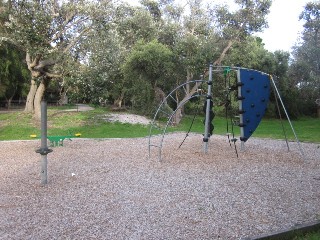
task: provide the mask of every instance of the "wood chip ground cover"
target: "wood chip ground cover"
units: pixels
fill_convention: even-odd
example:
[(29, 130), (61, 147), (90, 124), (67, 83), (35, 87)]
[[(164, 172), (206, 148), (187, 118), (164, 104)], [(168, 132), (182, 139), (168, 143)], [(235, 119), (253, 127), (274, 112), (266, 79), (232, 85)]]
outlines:
[(148, 138), (124, 139), (75, 139), (65, 142), (64, 147), (53, 148), (53, 152), (48, 155), (48, 185), (40, 186), (40, 155), (34, 152), (40, 145), (40, 140), (26, 141), (0, 141), (1, 162), (0, 169), (0, 239), (237, 239), (264, 234), (290, 228), (298, 224), (309, 222), (319, 219), (320, 213), (320, 151), (319, 144), (302, 143), (307, 159), (302, 159), (295, 143), (290, 143), (291, 151), (287, 153), (285, 142), (265, 139), (251, 139), (247, 142), (245, 151), (239, 151), (239, 158), (235, 157), (234, 149), (230, 146), (225, 137), (215, 135), (211, 139), (208, 155), (203, 153), (202, 134), (191, 134), (179, 150), (178, 148), (185, 135), (177, 132), (165, 137), (163, 149), (163, 160), (159, 162), (157, 149), (152, 149), (151, 159), (148, 155)]

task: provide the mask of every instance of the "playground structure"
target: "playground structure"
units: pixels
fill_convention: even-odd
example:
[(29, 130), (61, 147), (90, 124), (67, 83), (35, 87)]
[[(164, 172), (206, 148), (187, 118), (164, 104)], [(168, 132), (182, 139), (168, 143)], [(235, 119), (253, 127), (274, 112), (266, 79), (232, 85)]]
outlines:
[[(228, 118), (229, 107), (232, 103), (232, 92), (235, 92), (238, 103), (238, 122), (231, 118), (231, 133), (229, 133), (229, 127), (227, 119), (227, 133), (229, 144), (233, 143), (237, 157), (238, 155), (236, 144), (237, 138), (235, 139), (234, 126), (240, 127), (240, 132), (241, 150), (244, 150), (244, 143), (249, 139), (260, 123), (266, 111), (270, 96), (271, 87), (273, 87), (277, 105), (281, 121), (282, 122), (278, 98), (281, 104), (299, 147), (300, 153), (304, 159), (303, 150), (294, 129), (278, 90), (272, 76), (263, 72), (245, 68), (224, 66), (214, 66), (210, 63), (208, 76), (208, 80), (195, 80), (184, 83), (180, 85), (169, 93), (160, 104), (154, 116), (150, 127), (148, 148), (150, 158), (151, 152), (151, 147), (158, 148), (159, 161), (162, 156), (163, 141), (169, 125), (174, 124), (174, 119), (184, 105), (191, 100), (195, 98), (204, 98), (204, 111), (205, 115), (203, 140), (204, 144), (204, 152), (208, 153), (208, 144), (214, 128), (212, 121), (215, 115), (213, 111), (214, 104), (212, 91), (214, 84), (214, 74), (223, 74), (225, 81), (225, 89), (223, 90), (225, 95), (225, 100), (224, 104), (226, 112), (226, 118)], [(186, 92), (186, 97), (180, 102), (175, 98), (179, 91)], [(167, 118), (166, 124), (162, 125), (158, 123), (158, 119), (164, 116)], [(235, 73), (236, 78), (233, 83), (230, 79), (230, 72)], [(176, 106), (174, 111), (168, 105), (169, 101), (173, 102)], [(289, 147), (288, 142), (284, 128), (282, 124), (288, 150), (289, 152)], [(160, 131), (161, 136), (159, 142), (157, 138), (153, 138), (154, 135), (159, 134)], [(188, 94), (187, 89), (196, 89), (192, 94)], [(203, 92), (203, 89), (207, 89), (206, 93)]]
[[(61, 136), (47, 136), (47, 140), (48, 139), (50, 143), (50, 147), (54, 147), (63, 146), (64, 142), (65, 139), (66, 141), (66, 139), (70, 141), (72, 141), (73, 136), (70, 134), (69, 135)], [(37, 138), (37, 135), (33, 134), (29, 136), (32, 138)]]

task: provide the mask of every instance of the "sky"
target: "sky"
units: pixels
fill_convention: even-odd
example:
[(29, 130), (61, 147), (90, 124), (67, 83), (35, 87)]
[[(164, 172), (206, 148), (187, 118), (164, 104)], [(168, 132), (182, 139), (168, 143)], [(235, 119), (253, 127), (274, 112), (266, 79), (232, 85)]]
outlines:
[(282, 50), (290, 52), (291, 49), (299, 39), (301, 33), (303, 29), (303, 21), (299, 21), (299, 16), (304, 9), (304, 7), (308, 1), (306, 0), (273, 0), (271, 8), (267, 18), (268, 20), (269, 28), (265, 29), (263, 33), (255, 34), (262, 38), (266, 49), (272, 52), (276, 50)]
[[(300, 35), (303, 29), (303, 22), (299, 20), (299, 16), (307, 2), (314, 1), (320, 1), (318, 0), (273, 0), (270, 12), (267, 17), (269, 27), (261, 33), (254, 34), (262, 38), (266, 49), (272, 52), (277, 50), (281, 50), (291, 52), (291, 48), (299, 41)], [(205, 0), (204, 2), (208, 3), (212, 2), (217, 3), (225, 3), (229, 5), (233, 4), (233, 0)], [(136, 5), (139, 0), (125, 0), (128, 2)], [(185, 2), (185, 0), (181, 0), (181, 2)]]

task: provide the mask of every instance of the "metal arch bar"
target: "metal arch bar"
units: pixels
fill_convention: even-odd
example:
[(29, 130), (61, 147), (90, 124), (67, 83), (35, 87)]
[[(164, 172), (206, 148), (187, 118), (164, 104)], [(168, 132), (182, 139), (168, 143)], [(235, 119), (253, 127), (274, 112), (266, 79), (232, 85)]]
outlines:
[(161, 153), (163, 152), (161, 152), (163, 144), (163, 141), (165, 134), (170, 122), (171, 122), (173, 116), (174, 116), (178, 109), (179, 109), (191, 99), (194, 98), (203, 96), (207, 96), (206, 95), (196, 94), (189, 97), (189, 98), (182, 102), (180, 102), (180, 103), (177, 107), (172, 113), (170, 117), (169, 117), (166, 125), (163, 132), (162, 138), (160, 144), (160, 152), (159, 159), (161, 162)]
[[(156, 119), (158, 115), (161, 110), (162, 106), (166, 103), (169, 98), (173, 98), (172, 95), (174, 92), (188, 84), (194, 83), (197, 84), (201, 84), (207, 81), (205, 80), (191, 80), (193, 81), (189, 81), (178, 86), (169, 93), (166, 97), (161, 103), (158, 108), (150, 125), (148, 146), (149, 156), (150, 158), (151, 154), (151, 146), (157, 146), (151, 143), (152, 130), (156, 124)], [(160, 148), (159, 152), (160, 158), (161, 161), (161, 151), (163, 139), (165, 133), (169, 123), (171, 120), (173, 115), (182, 105), (181, 106), (182, 103), (184, 104), (192, 98), (196, 97), (194, 96), (202, 96), (199, 94), (195, 95), (193, 95), (184, 101), (186, 102), (181, 102), (177, 107), (176, 109), (171, 115), (168, 119), (167, 124), (162, 134), (163, 136), (161, 142), (161, 143), (158, 147)]]

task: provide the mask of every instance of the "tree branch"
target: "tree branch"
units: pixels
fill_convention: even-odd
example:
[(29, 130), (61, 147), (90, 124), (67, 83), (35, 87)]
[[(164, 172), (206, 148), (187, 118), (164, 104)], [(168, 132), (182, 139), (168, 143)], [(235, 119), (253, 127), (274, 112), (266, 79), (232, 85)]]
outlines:
[(29, 53), (27, 50), (26, 55), (26, 62), (29, 70), (31, 70), (31, 66), (30, 68), (31, 62), (31, 58)]
[(43, 74), (48, 77), (51, 78), (59, 78), (63, 77), (62, 74), (52, 73), (47, 72), (43, 71)]
[(80, 18), (80, 19), (74, 22), (70, 25), (71, 26), (67, 28), (67, 26), (70, 22), (71, 23), (75, 16), (75, 12), (73, 16), (73, 17), (68, 20), (65, 20), (65, 21), (60, 28), (60, 31), (56, 31), (58, 32), (52, 37), (51, 41), (53, 42), (59, 39), (67, 30), (73, 26), (78, 24), (89, 19), (88, 17), (84, 18)]
[(215, 65), (221, 65), (221, 63), (225, 57), (226, 54), (228, 50), (232, 47), (233, 43), (233, 41), (231, 40), (229, 40), (227, 45), (223, 50), (221, 54), (217, 60), (212, 64)]
[(40, 70), (47, 66), (52, 66), (56, 64), (57, 62), (57, 60), (47, 59), (49, 60), (45, 60), (41, 61), (35, 66), (34, 67), (35, 70)]
[(84, 34), (90, 30), (89, 26), (88, 28), (86, 28), (75, 38), (70, 42), (62, 52), (65, 53), (71, 49), (69, 48), (72, 48), (82, 36)]
[(41, 55), (39, 54), (37, 55), (36, 56), (32, 62), (31, 64), (30, 62), (30, 68), (33, 68), (38, 65), (39, 62), (41, 58)]

